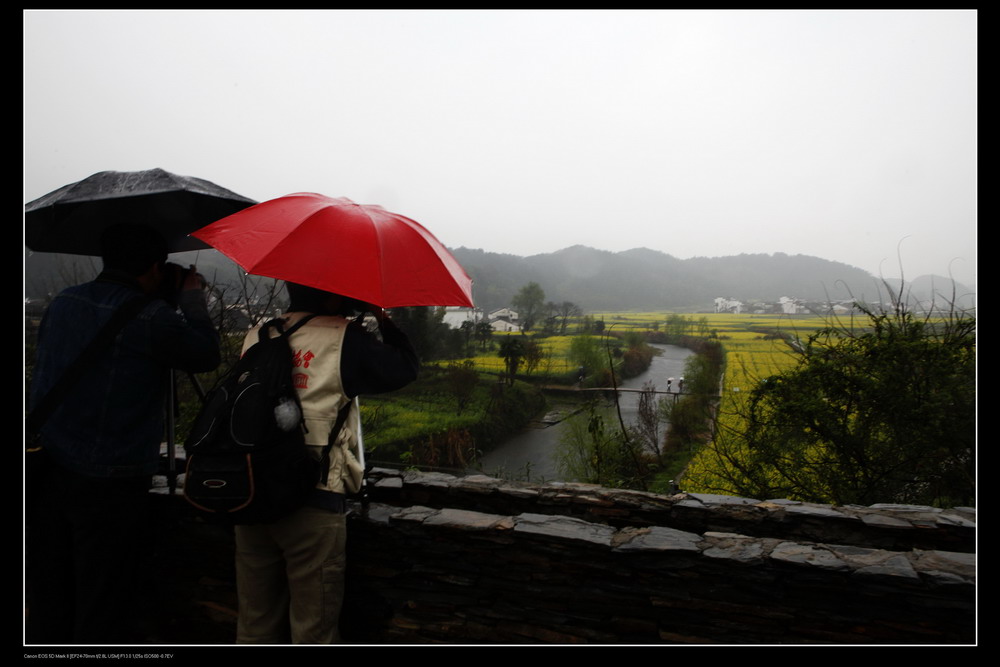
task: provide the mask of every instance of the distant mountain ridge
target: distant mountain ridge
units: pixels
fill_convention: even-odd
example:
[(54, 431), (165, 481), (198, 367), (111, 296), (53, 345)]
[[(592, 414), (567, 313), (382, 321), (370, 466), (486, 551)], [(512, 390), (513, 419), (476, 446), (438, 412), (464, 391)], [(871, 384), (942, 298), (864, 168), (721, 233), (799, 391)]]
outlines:
[[(782, 296), (816, 302), (856, 299), (873, 302), (888, 298), (885, 286), (867, 271), (843, 263), (800, 254), (744, 254), (722, 257), (696, 257), (683, 260), (662, 252), (642, 247), (619, 252), (604, 251), (577, 244), (554, 252), (523, 257), (460, 247), (451, 251), (474, 281), (473, 293), (477, 304), (487, 310), (508, 305), (512, 296), (528, 282), (537, 282), (545, 292), (548, 302), (572, 301), (587, 311), (614, 310), (710, 310), (716, 297), (732, 298), (748, 303), (755, 301), (774, 303)], [(926, 300), (930, 278), (921, 277), (910, 285), (913, 297)], [(951, 281), (938, 277), (935, 282), (936, 291), (951, 295)], [(959, 285), (958, 294), (970, 291)]]
[[(462, 247), (450, 250), (474, 281), (473, 294), (477, 305), (487, 311), (509, 305), (512, 297), (528, 282), (537, 282), (545, 292), (547, 302), (571, 301), (587, 311), (648, 310), (710, 311), (716, 297), (733, 298), (748, 304), (755, 301), (774, 303), (782, 296), (816, 302), (854, 298), (873, 302), (888, 298), (884, 284), (866, 271), (846, 264), (805, 255), (769, 254), (745, 254), (721, 257), (696, 257), (683, 260), (662, 252), (641, 247), (614, 253), (577, 244), (554, 252), (524, 257)], [(43, 253), (25, 253), (25, 296), (38, 300), (68, 285), (93, 278), (101, 260)], [(171, 260), (181, 264), (197, 263), (199, 270), (211, 281), (235, 283), (240, 270), (221, 254), (211, 250), (172, 256)], [(952, 282), (942, 277), (921, 276), (908, 283), (911, 296), (924, 302), (930, 299), (931, 287), (945, 298), (951, 298)], [(956, 295), (961, 298), (972, 294), (966, 286), (956, 285)], [(967, 308), (973, 299), (967, 297), (961, 303)], [(898, 281), (888, 281), (892, 289), (898, 289)]]

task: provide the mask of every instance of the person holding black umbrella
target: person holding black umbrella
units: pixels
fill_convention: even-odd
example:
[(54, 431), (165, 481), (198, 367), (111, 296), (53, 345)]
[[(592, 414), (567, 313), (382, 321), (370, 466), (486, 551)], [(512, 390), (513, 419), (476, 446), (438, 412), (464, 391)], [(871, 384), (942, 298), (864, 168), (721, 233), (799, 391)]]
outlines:
[(94, 281), (66, 289), (55, 298), (42, 320), (30, 396), (29, 435), (37, 428), (46, 463), (39, 479), (29, 479), (29, 497), (38, 501), (29, 507), (27, 554), (27, 643), (106, 644), (142, 641), (128, 621), (137, 615), (133, 600), (148, 524), (147, 505), (151, 476), (158, 469), (164, 422), (163, 403), (167, 374), (171, 368), (193, 372), (209, 372), (220, 363), (219, 337), (208, 315), (202, 280), (193, 267), (187, 270), (166, 262), (168, 245), (160, 234), (142, 225), (126, 224), (112, 226), (101, 235), (102, 272)]

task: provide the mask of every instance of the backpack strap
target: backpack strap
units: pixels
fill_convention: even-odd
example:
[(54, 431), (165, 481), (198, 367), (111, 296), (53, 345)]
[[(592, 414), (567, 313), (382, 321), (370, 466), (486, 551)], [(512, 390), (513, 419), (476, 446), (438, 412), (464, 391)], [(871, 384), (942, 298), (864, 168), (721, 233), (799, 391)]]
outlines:
[(262, 325), (259, 331), (259, 341), (263, 341), (270, 337), (269, 329), (273, 328), (277, 330), (279, 336), (287, 338), (309, 321), (318, 315), (311, 312), (300, 319), (285, 331), (284, 326), (284, 319), (279, 317), (271, 320)]

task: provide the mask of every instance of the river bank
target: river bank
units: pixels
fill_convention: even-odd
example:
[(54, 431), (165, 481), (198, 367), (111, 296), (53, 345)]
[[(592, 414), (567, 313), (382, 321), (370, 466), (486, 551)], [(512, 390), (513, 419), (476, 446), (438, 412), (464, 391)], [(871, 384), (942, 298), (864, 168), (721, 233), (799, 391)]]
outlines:
[[(545, 414), (541, 414), (526, 427), (480, 458), (474, 466), (470, 466), (467, 471), (527, 481), (560, 481), (560, 473), (554, 453), (564, 431), (567, 419), (583, 407), (592, 393), (567, 388), (553, 388), (548, 392), (551, 402)], [(694, 353), (689, 349), (677, 346), (656, 344), (651, 346), (659, 352), (652, 359), (648, 369), (635, 377), (621, 381), (619, 385), (622, 389), (641, 389), (648, 381), (659, 391), (666, 391), (667, 379), (674, 378), (674, 387), (678, 378), (682, 377), (687, 359)], [(639, 392), (622, 392), (618, 395), (623, 418), (626, 423), (632, 423), (637, 419)], [(604, 398), (608, 405), (614, 405), (612, 400)]]

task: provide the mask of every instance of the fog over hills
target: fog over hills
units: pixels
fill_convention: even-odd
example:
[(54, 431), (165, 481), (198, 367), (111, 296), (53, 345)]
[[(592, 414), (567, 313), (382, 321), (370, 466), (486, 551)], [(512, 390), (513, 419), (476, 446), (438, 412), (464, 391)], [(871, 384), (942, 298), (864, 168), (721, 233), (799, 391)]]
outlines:
[[(613, 310), (710, 310), (716, 297), (733, 298), (747, 303), (755, 301), (774, 303), (782, 296), (816, 302), (856, 299), (871, 302), (886, 299), (887, 291), (883, 283), (866, 271), (846, 264), (805, 255), (769, 254), (745, 254), (723, 257), (696, 257), (684, 260), (643, 247), (615, 253), (577, 245), (552, 253), (521, 257), (465, 248), (453, 249), (454, 255), (474, 280), (474, 294), (477, 304), (486, 309), (507, 305), (514, 294), (527, 282), (536, 282), (544, 289), (548, 302), (572, 301), (588, 311)], [(920, 301), (928, 300), (930, 285), (950, 298), (952, 281), (942, 278), (923, 277), (913, 281), (911, 295)], [(958, 285), (957, 295), (971, 294), (971, 290)], [(898, 290), (898, 283), (890, 283), (890, 287)]]
[[(503, 10), (208, 11), (23, 10), (23, 190), (25, 203), (97, 172), (159, 168), (203, 179), (255, 200), (266, 201), (291, 193), (312, 192), (382, 207), (417, 221), (449, 248), (458, 248), (478, 283), (476, 295), (484, 306), (502, 305), (526, 280), (537, 279), (551, 301), (571, 299), (588, 308), (709, 308), (714, 297), (767, 300), (837, 296), (841, 279), (869, 298), (873, 280), (852, 267), (895, 276), (899, 257), (909, 277), (955, 270), (967, 283), (975, 283), (978, 210), (978, 13), (974, 10), (791, 10)], [(177, 48), (177, 34), (191, 35), (185, 48)], [(491, 252), (523, 256), (505, 263)]]
[[(682, 259), (643, 247), (614, 253), (577, 244), (555, 252), (524, 257), (461, 247), (451, 251), (474, 281), (473, 295), (478, 306), (487, 310), (509, 305), (511, 298), (528, 282), (537, 282), (545, 292), (547, 302), (571, 301), (589, 312), (608, 310), (656, 310), (709, 311), (716, 297), (732, 298), (747, 303), (758, 301), (773, 303), (783, 296), (813, 302), (837, 301), (854, 299), (872, 302), (887, 299), (886, 285), (863, 269), (813, 256), (776, 253)], [(41, 299), (67, 285), (90, 279), (100, 267), (100, 260), (31, 252), (25, 255), (25, 297)], [(208, 280), (234, 284), (240, 269), (214, 250), (172, 255), (171, 260), (183, 264), (195, 263)], [(933, 289), (938, 303), (952, 299), (952, 282), (944, 277), (920, 276), (909, 282), (909, 295), (916, 300), (928, 301)], [(955, 294), (964, 308), (972, 305), (972, 289), (955, 284)], [(889, 287), (898, 291), (898, 281), (889, 281)]]

